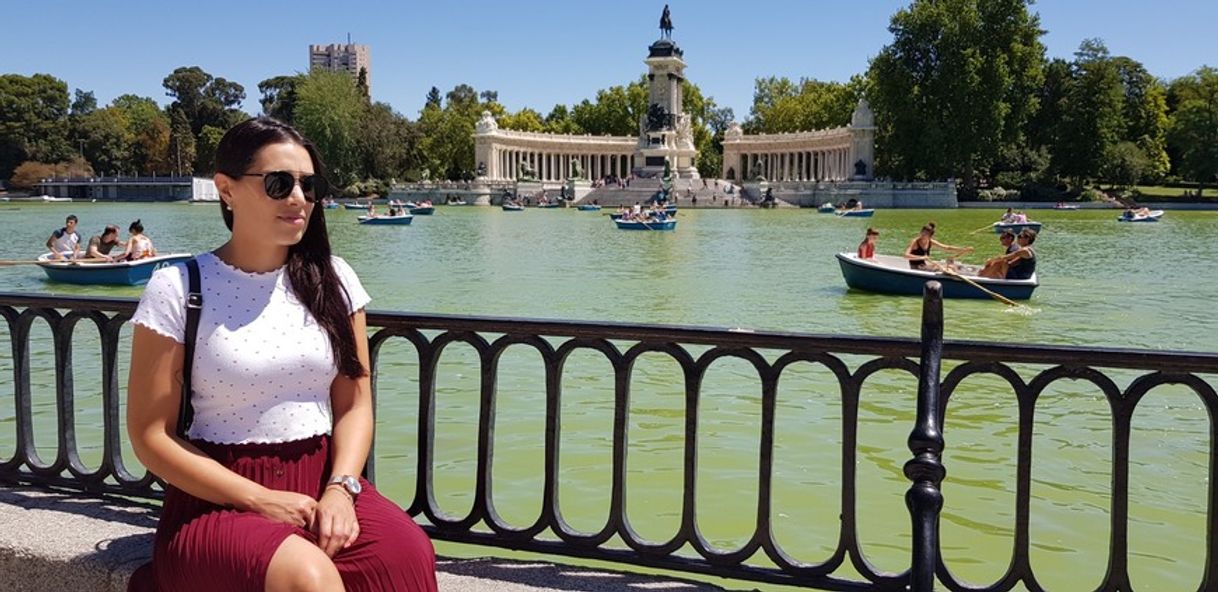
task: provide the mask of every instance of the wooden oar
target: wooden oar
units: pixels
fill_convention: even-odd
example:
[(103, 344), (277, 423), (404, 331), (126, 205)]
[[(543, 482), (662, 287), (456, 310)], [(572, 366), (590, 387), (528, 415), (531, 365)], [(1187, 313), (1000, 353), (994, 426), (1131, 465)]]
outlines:
[(0, 260), (0, 266), (7, 266), (33, 264), (46, 263), (74, 263), (103, 262), (108, 260), (104, 258), (84, 258), (76, 259), (64, 258), (66, 259), (32, 260)]
[(992, 230), (997, 223), (992, 223), (977, 229), (970, 232), (969, 235), (975, 234), (984, 230)]
[(1019, 304), (1002, 295), (988, 289), (967, 277), (962, 275), (946, 266), (935, 263), (936, 267), (943, 273), (961, 280), (986, 294), (992, 298), (1009, 306), (1019, 306)]

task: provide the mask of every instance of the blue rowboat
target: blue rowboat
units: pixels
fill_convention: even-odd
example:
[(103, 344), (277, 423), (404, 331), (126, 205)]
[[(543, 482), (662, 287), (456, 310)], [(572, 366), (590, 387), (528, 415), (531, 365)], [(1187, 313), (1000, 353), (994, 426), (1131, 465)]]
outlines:
[(832, 214), (836, 212), (835, 204), (829, 203), (825, 203), (817, 208), (818, 213), (827, 214)]
[(359, 216), (357, 220), (359, 224), (372, 225), (410, 225), (414, 217), (408, 213), (403, 215), (391, 216), (380, 215), (376, 216)]
[(602, 209), (601, 206), (594, 204), (582, 204), (576, 207), (578, 211), (599, 211)]
[(411, 215), (433, 215), (435, 208), (432, 206), (417, 206), (408, 208)]
[(548, 209), (561, 208), (562, 204), (558, 202), (549, 202), (545, 203), (540, 203), (535, 207), (542, 209)]
[(858, 210), (848, 210), (838, 213), (838, 216), (843, 217), (871, 217), (875, 214), (875, 209), (862, 209)]
[(1000, 234), (1008, 230), (1015, 234), (1017, 234), (1025, 229), (1030, 229), (1038, 233), (1040, 233), (1042, 226), (1041, 222), (1030, 222), (1016, 223), (1008, 223), (996, 222), (993, 226), (996, 234)]
[(651, 221), (647, 222), (636, 220), (628, 221), (618, 219), (614, 221), (618, 229), (627, 230), (653, 230), (660, 231), (675, 230), (676, 219), (669, 219), (661, 221)]
[(1154, 210), (1149, 213), (1149, 215), (1127, 217), (1123, 215), (1118, 217), (1118, 221), (1123, 222), (1139, 223), (1142, 222), (1158, 222), (1165, 212), (1162, 210)]
[(502, 205), (502, 211), (513, 212), (521, 212), (525, 209), (523, 205), (515, 204), (508, 204), (506, 203)]
[(64, 283), (84, 285), (105, 285), (134, 286), (146, 284), (154, 271), (191, 258), (190, 253), (165, 254), (133, 261), (117, 262), (102, 262), (84, 261), (76, 262), (51, 260), (51, 253), (38, 257), (39, 265), (51, 281)]
[[(853, 289), (884, 294), (921, 296), (926, 281), (935, 280), (942, 284), (944, 298), (991, 298), (987, 294), (957, 277), (935, 271), (910, 269), (908, 260), (897, 256), (877, 255), (871, 260), (860, 259), (856, 253), (838, 253), (837, 256), (846, 285)], [(969, 276), (976, 284), (1012, 300), (1025, 300), (1030, 298), (1039, 284), (1035, 273), (1032, 278), (1025, 280), (994, 279)]]
[(336, 202), (328, 202), (324, 204), (324, 209), (330, 210), (331, 209), (337, 209), (341, 206)]
[(366, 211), (370, 208), (368, 204), (349, 203), (344, 203), (343, 206), (346, 210), (359, 210)]

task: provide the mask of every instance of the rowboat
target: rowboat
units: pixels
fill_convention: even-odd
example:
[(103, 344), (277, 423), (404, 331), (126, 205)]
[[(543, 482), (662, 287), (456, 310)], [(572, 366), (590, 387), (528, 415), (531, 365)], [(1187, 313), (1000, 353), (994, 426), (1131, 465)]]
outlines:
[(818, 213), (827, 214), (832, 214), (836, 212), (836, 209), (834, 204), (826, 202), (817, 208)]
[(367, 211), (371, 207), (367, 204), (349, 203), (342, 203), (343, 207), (348, 210), (358, 210)]
[(558, 202), (549, 202), (545, 203), (541, 203), (537, 204), (536, 208), (547, 209), (561, 208), (562, 204)]
[(1118, 217), (1118, 221), (1123, 222), (1158, 222), (1165, 212), (1162, 210), (1153, 210), (1148, 215), (1122, 216)]
[(435, 210), (434, 206), (416, 206), (414, 207), (409, 207), (408, 210), (411, 215), (433, 215)]
[(512, 204), (506, 203), (502, 205), (502, 211), (515, 212), (520, 212), (525, 210), (524, 206), (519, 204)]
[(992, 225), (996, 234), (1001, 234), (1005, 231), (1010, 231), (1016, 235), (1024, 229), (1029, 229), (1039, 233), (1042, 227), (1042, 222), (1009, 223), (997, 222)]
[(323, 208), (329, 210), (333, 209), (337, 209), (341, 206), (336, 202), (325, 202)]
[(51, 281), (64, 283), (84, 285), (105, 285), (134, 286), (146, 284), (155, 270), (189, 259), (193, 256), (188, 253), (165, 254), (133, 261), (113, 262), (73, 261), (53, 260), (51, 252), (38, 257), (39, 265)]
[(653, 221), (649, 222), (640, 220), (628, 220), (615, 219), (614, 222), (619, 230), (674, 230), (677, 221), (674, 219), (668, 219), (660, 221)]
[(1061, 204), (1054, 204), (1053, 209), (1058, 210), (1079, 210), (1081, 206), (1077, 205)]
[(409, 214), (403, 214), (394, 216), (381, 215), (373, 216), (358, 216), (357, 220), (359, 224), (374, 225), (410, 225), (413, 219), (413, 215)]
[[(992, 297), (955, 276), (931, 270), (914, 270), (909, 267), (909, 261), (900, 256), (877, 255), (872, 259), (860, 259), (856, 253), (849, 252), (836, 254), (846, 285), (853, 289), (883, 294), (908, 295), (922, 295), (925, 282), (933, 280), (940, 282), (943, 287), (943, 296), (947, 298), (988, 298)], [(993, 279), (971, 276), (967, 278), (985, 288), (1012, 300), (1028, 300), (1038, 285), (1038, 278), (1034, 273), (1032, 278), (1024, 280)], [(968, 276), (967, 271), (960, 271)]]
[(601, 206), (594, 204), (582, 204), (576, 207), (578, 211), (599, 211), (602, 209)]
[(838, 213), (837, 215), (841, 217), (871, 217), (875, 214), (875, 209), (861, 209), (857, 210), (846, 210)]

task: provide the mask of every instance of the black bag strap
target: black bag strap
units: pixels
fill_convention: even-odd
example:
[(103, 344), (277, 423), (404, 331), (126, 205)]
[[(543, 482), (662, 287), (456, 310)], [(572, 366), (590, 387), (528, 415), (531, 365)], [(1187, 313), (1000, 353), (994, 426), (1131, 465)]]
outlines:
[(185, 438), (193, 421), (194, 411), (191, 403), (192, 389), (192, 372), (195, 344), (203, 301), (201, 290), (201, 282), (198, 262), (194, 257), (185, 262), (188, 274), (188, 290), (185, 303), (186, 323), (184, 341), (184, 353), (182, 375), (182, 384), (181, 403), (177, 426), (177, 433), (180, 437)]

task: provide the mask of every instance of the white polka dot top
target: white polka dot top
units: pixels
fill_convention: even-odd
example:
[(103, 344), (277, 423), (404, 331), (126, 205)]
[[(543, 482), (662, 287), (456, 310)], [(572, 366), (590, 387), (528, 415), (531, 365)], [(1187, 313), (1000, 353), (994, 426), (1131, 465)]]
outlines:
[[(338, 373), (328, 337), (292, 290), (284, 268), (265, 273), (248, 273), (230, 266), (211, 253), (198, 255), (203, 303), (194, 355), (192, 403), (195, 415), (188, 437), (223, 444), (289, 442), (331, 432), (330, 386)], [(183, 263), (155, 271), (147, 285), (131, 321), (184, 344), (187, 272)], [(332, 257), (332, 264), (346, 291), (349, 309), (353, 312), (366, 306), (370, 298), (352, 269), (342, 258)]]

